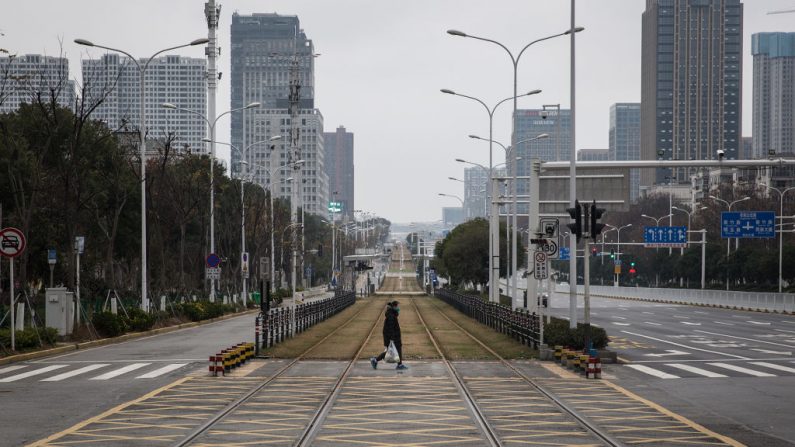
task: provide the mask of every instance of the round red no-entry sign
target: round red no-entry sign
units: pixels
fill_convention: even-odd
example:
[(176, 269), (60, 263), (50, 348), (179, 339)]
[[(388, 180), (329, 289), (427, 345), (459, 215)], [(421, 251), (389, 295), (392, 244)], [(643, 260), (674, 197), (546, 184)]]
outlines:
[(21, 230), (11, 227), (0, 229), (0, 255), (11, 258), (18, 256), (23, 252), (26, 246), (26, 240), (24, 235)]

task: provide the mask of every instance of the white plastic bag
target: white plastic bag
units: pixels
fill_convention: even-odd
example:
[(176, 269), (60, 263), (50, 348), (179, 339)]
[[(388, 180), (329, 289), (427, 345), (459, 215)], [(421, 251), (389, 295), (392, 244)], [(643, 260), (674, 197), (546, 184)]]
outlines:
[(393, 341), (390, 341), (389, 345), (386, 350), (386, 353), (384, 358), (387, 363), (400, 363), (400, 358), (397, 349), (395, 346)]

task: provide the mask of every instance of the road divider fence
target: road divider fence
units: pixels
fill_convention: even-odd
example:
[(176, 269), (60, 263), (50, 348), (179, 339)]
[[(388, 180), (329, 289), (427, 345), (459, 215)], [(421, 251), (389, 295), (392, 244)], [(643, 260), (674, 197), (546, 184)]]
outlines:
[(525, 345), (537, 348), (539, 341), (539, 315), (532, 314), (525, 310), (513, 310), (508, 306), (485, 301), (475, 296), (462, 294), (445, 289), (437, 289), (434, 295), (455, 308), (459, 311), (481, 323), (486, 325), (499, 332), (510, 336)]
[[(257, 335), (262, 334), (262, 340), (257, 336), (258, 343), (267, 348), (282, 342), (286, 339), (302, 332), (314, 325), (329, 318), (355, 303), (355, 292), (338, 290), (333, 297), (306, 303), (298, 304), (293, 308), (289, 306), (269, 309), (264, 319), (262, 315), (257, 317)], [(290, 326), (293, 321), (290, 314), (295, 311), (295, 327), (292, 332)]]

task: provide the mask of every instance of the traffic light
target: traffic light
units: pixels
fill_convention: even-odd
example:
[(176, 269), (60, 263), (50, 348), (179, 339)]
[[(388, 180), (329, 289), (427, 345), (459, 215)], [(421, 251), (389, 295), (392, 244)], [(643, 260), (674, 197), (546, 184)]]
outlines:
[(567, 208), (566, 210), (570, 216), (573, 220), (573, 222), (566, 225), (571, 230), (571, 234), (576, 236), (576, 240), (579, 241), (582, 237), (582, 213), (580, 205), (578, 200), (575, 200), (575, 204), (574, 208)]
[(630, 268), (629, 272), (631, 275), (635, 275), (637, 272), (635, 268), (635, 262), (633, 261), (631, 262), (630, 263)]
[(615, 259), (615, 249), (611, 248), (610, 251), (610, 259)]
[(597, 221), (604, 215), (605, 209), (601, 208), (597, 208), (595, 199), (590, 206), (590, 235), (591, 239), (596, 240), (596, 238), (602, 231), (605, 226), (606, 225)]
[(591, 249), (592, 255), (593, 257), (597, 257), (598, 255), (598, 251), (596, 247), (592, 247), (592, 251)]

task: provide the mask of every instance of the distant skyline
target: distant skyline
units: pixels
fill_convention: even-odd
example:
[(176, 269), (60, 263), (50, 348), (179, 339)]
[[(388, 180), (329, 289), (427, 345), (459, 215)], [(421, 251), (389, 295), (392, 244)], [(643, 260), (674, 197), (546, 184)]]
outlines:
[[(495, 45), (445, 34), (448, 28), (498, 40), (513, 51), (538, 38), (561, 32), (569, 27), (569, 2), (503, 0), (497, 4), (473, 0), (409, 1), (393, 3), (358, 0), (275, 0), (265, 4), (251, 0), (219, 1), (223, 8), (219, 29), (221, 79), (217, 101), (219, 113), (227, 110), (230, 100), (230, 30), (232, 13), (272, 12), (298, 16), (306, 33), (311, 36), (317, 52), (323, 54), (315, 61), (315, 106), (322, 111), (327, 133), (342, 125), (356, 133), (356, 207), (397, 222), (440, 220), (442, 207), (451, 205), (439, 192), (463, 196), (462, 184), (448, 180), (449, 176), (462, 178), (464, 166), (453, 160), (458, 157), (488, 165), (487, 143), (467, 139), (468, 134), (488, 135), (486, 111), (472, 101), (439, 93), (441, 87), (481, 98), (490, 105), (512, 94), (511, 64), (505, 52)], [(65, 55), (70, 60), (70, 76), (80, 81), (81, 58), (101, 58), (103, 51), (81, 47), (71, 42), (78, 37), (130, 52), (136, 57), (147, 57), (161, 49), (207, 36), (203, 0), (141, 0), (137, 2), (29, 0), (6, 5), (0, 32), (0, 47), (17, 54)], [(577, 25), (587, 28), (577, 36), (577, 148), (608, 148), (609, 108), (612, 103), (640, 101), (641, 16), (645, 0), (616, 0), (608, 2), (584, 1), (577, 2)], [(569, 108), (569, 38), (559, 38), (530, 47), (519, 64), (519, 92), (542, 88), (543, 93), (519, 100), (519, 108), (529, 109), (556, 102)], [(795, 14), (767, 15), (769, 11), (795, 8), (795, 0), (745, 0), (743, 32), (743, 136), (751, 136), (752, 77), (751, 34), (761, 32), (795, 32)], [(495, 138), (505, 143), (511, 139), (510, 104), (505, 104), (495, 115)], [(204, 48), (188, 48), (169, 54), (203, 58)], [(229, 121), (222, 118), (218, 128), (219, 140), (229, 140)], [(494, 153), (495, 165), (505, 160), (501, 149)], [(229, 160), (228, 149), (221, 148), (218, 157)]]

